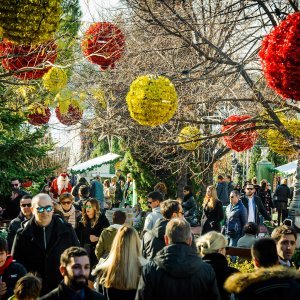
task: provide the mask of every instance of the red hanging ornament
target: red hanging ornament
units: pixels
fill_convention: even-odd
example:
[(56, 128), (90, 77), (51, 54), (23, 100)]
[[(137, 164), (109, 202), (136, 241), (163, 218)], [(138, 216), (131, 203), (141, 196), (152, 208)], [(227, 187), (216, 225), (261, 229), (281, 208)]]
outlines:
[(224, 120), (224, 124), (221, 129), (221, 133), (225, 133), (229, 134), (223, 137), (227, 147), (236, 151), (240, 152), (244, 151), (253, 147), (256, 141), (258, 134), (256, 130), (249, 130), (242, 132), (236, 132), (238, 131), (255, 127), (255, 123), (232, 124), (225, 125), (228, 123), (237, 122), (241, 122), (251, 118), (251, 116), (247, 115), (233, 115)]
[(0, 44), (0, 56), (4, 57), (2, 60), (2, 65), (5, 70), (14, 72), (14, 76), (20, 79), (25, 80), (30, 80), (40, 78), (51, 68), (50, 64), (54, 63), (57, 57), (57, 45), (52, 41), (37, 46), (21, 45), (17, 45), (7, 40), (3, 40)]
[(115, 66), (115, 62), (120, 59), (125, 49), (125, 38), (122, 32), (118, 27), (111, 23), (107, 22), (98, 22), (91, 25), (86, 32), (81, 44), (82, 51), (86, 58), (93, 63), (98, 64), (102, 70), (106, 70), (109, 68), (113, 69)]
[(268, 85), (284, 98), (288, 98), (296, 100), (300, 100), (300, 58), (299, 54), (300, 50), (300, 12), (297, 12), (290, 15), (271, 31), (271, 33), (264, 37), (259, 55), (262, 61), (263, 71)]
[(30, 112), (27, 116), (28, 119), (28, 122), (32, 125), (38, 126), (46, 124), (49, 122), (51, 114), (49, 107), (44, 107), (43, 112), (39, 112), (36, 110), (31, 113)]
[(61, 113), (59, 106), (57, 107), (56, 107), (55, 111), (57, 119), (63, 124), (68, 126), (77, 124), (82, 118), (82, 111), (78, 108), (71, 105), (68, 107), (68, 111), (65, 113)]
[(32, 181), (30, 180), (28, 180), (24, 182), (20, 185), (24, 188), (28, 188), (32, 186)]

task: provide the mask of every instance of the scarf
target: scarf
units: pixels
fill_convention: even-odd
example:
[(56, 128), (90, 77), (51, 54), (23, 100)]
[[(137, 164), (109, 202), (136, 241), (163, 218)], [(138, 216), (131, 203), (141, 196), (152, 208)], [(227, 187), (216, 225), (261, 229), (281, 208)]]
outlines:
[(5, 270), (13, 261), (13, 257), (9, 255), (8, 255), (6, 260), (3, 266), (1, 267), (0, 268), (0, 275), (2, 276)]
[(65, 212), (62, 207), (59, 203), (55, 208), (61, 212), (63, 214), (66, 221), (67, 222), (71, 224), (74, 229), (76, 226), (76, 210), (73, 204), (71, 208), (69, 211)]

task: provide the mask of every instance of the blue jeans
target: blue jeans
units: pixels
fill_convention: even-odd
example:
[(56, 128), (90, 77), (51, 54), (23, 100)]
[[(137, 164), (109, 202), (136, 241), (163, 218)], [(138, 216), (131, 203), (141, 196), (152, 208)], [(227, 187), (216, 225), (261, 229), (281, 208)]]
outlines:
[[(238, 241), (240, 237), (241, 236), (234, 238), (227, 236), (228, 242), (228, 246), (235, 247), (237, 246)], [(235, 256), (231, 256), (232, 263), (233, 261), (235, 264), (237, 257)]]

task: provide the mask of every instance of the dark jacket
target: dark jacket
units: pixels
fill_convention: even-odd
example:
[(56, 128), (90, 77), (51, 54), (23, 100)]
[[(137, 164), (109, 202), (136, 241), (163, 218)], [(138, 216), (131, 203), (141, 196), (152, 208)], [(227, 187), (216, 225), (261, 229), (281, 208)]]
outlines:
[(259, 192), (258, 196), (259, 196), (266, 210), (270, 215), (274, 207), (274, 203), (273, 205), (271, 190), (266, 190), (260, 189)]
[(244, 226), (247, 222), (247, 211), (245, 207), (241, 201), (239, 201), (234, 207), (231, 203), (226, 207), (225, 214), (225, 228), (224, 233), (231, 238), (238, 238), (242, 236), (242, 231)]
[(217, 200), (215, 207), (211, 209), (204, 207), (202, 217), (202, 221), (204, 217), (205, 218), (208, 218), (207, 219), (203, 225), (202, 231), (202, 235), (210, 231), (216, 231), (220, 232), (221, 230), (221, 223), (224, 218), (223, 205), (221, 201)]
[[(267, 212), (261, 201), (261, 199), (257, 196), (253, 196), (254, 201), (255, 205), (255, 221), (258, 225), (259, 223), (259, 214), (261, 214), (266, 220), (271, 221), (271, 217)], [(248, 219), (248, 198), (245, 196), (244, 196), (240, 199), (246, 208), (247, 210), (247, 221)]]
[[(63, 283), (61, 282), (56, 289), (53, 290), (49, 293), (40, 298), (40, 300), (47, 300), (45, 299), (54, 300), (66, 300), (70, 299), (73, 292)], [(90, 300), (100, 300), (105, 299), (103, 295), (93, 290), (88, 287), (85, 287), (84, 290), (85, 295), (85, 299)]]
[(136, 290), (130, 289), (132, 290), (123, 290), (112, 288), (103, 288), (103, 293), (106, 300), (134, 300), (136, 295)]
[(164, 234), (165, 236), (166, 227), (169, 221), (170, 220), (164, 219), (159, 219), (155, 224), (153, 229), (145, 232), (142, 239), (142, 256), (149, 260), (154, 258), (157, 253), (165, 247)]
[(218, 182), (216, 187), (218, 199), (224, 204), (222, 205), (227, 205), (229, 203), (228, 186), (226, 182), (224, 181), (220, 182)]
[(24, 195), (28, 195), (28, 193), (22, 190), (18, 190), (18, 195), (14, 200), (8, 199), (5, 204), (6, 204), (6, 207), (3, 213), (2, 217), (6, 219), (12, 219), (16, 218), (19, 214), (21, 210), (20, 209), (20, 202), (22, 198)]
[(288, 199), (291, 198), (291, 192), (289, 188), (286, 184), (280, 184), (282, 185), (278, 186), (274, 194), (274, 198), (276, 202), (276, 207), (280, 209), (287, 209)]
[[(12, 252), (13, 256), (16, 260), (24, 265), (29, 272), (37, 272), (39, 276), (43, 279), (43, 286), (41, 296), (57, 287), (62, 278), (59, 271), (60, 261), (60, 256), (64, 251), (66, 249), (72, 246), (79, 246), (79, 242), (72, 226), (56, 215), (53, 215), (52, 222), (46, 227), (41, 227), (37, 225), (34, 218), (33, 218), (26, 222), (24, 227), (18, 230), (13, 246)], [(46, 250), (45, 247), (45, 239), (46, 241)]]
[(225, 283), (225, 289), (229, 292), (234, 293), (237, 297), (234, 299), (245, 300), (298, 300), (300, 293), (300, 273), (293, 269), (280, 266), (275, 266), (271, 268), (260, 268), (250, 273), (240, 273), (230, 276)]
[(190, 193), (186, 196), (184, 196), (182, 203), (182, 205), (181, 203), (184, 212), (184, 216), (186, 217), (190, 217), (194, 216), (194, 212), (195, 213), (197, 208), (196, 203), (196, 202), (192, 193)]
[(224, 283), (228, 277), (235, 273), (240, 272), (236, 269), (228, 266), (228, 262), (225, 256), (219, 253), (213, 253), (205, 255), (202, 259), (205, 262), (211, 265), (215, 271), (216, 277), (217, 282), (221, 297), (222, 300), (226, 300), (230, 299), (230, 293), (227, 292), (223, 287)]
[(13, 242), (18, 229), (22, 228), (21, 227), (21, 223), (27, 220), (24, 215), (23, 215), (21, 211), (18, 216), (9, 223), (7, 240), (8, 244), (8, 246), (9, 252), (12, 248)]
[(3, 300), (7, 299), (13, 295), (13, 290), (17, 281), (27, 273), (25, 267), (22, 265), (12, 260), (12, 259), (9, 255), (7, 258), (7, 262), (11, 261), (4, 270), (2, 274), (0, 274), (2, 277), (2, 282), (5, 282), (7, 287), (7, 292), (3, 295), (1, 296), (1, 300)]
[(92, 227), (90, 222), (87, 222), (86, 226), (81, 222), (79, 222), (78, 227), (76, 230), (77, 235), (80, 242), (80, 245), (86, 249), (88, 251), (90, 259), (91, 269), (98, 263), (98, 260), (95, 254), (95, 249), (98, 242), (99, 241), (93, 242), (90, 241), (90, 235), (94, 235), (98, 237), (100, 237), (101, 233), (102, 232), (104, 228), (106, 228), (110, 226), (109, 222), (105, 215), (102, 213), (99, 218), (96, 224)]
[(230, 183), (229, 181), (227, 185), (228, 193), (228, 199), (231, 200), (229, 198), (230, 194), (235, 188), (233, 182), (234, 181), (230, 181)]
[(180, 243), (176, 244), (172, 244), (165, 247), (159, 252), (153, 260), (143, 267), (142, 273), (137, 291), (136, 300), (144, 299), (145, 300), (151, 299), (168, 300), (180, 300), (184, 299), (193, 300), (206, 299), (204, 300), (220, 299), (219, 292), (217, 286), (215, 274), (212, 267), (202, 261), (195, 249), (184, 243)]

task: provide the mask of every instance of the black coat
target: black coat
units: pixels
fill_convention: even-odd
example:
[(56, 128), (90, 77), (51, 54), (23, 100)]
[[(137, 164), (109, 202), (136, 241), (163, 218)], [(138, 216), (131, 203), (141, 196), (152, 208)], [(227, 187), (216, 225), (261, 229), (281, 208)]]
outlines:
[(5, 282), (7, 287), (7, 291), (2, 297), (1, 295), (1, 300), (3, 300), (7, 299), (13, 295), (13, 290), (17, 281), (27, 273), (25, 267), (22, 265), (14, 261), (12, 261), (9, 266), (5, 269), (2, 275), (2, 282)]
[(280, 184), (282, 185), (278, 186), (274, 194), (274, 198), (276, 202), (276, 207), (279, 209), (286, 209), (288, 204), (288, 199), (292, 197), (291, 192), (288, 186), (284, 184)]
[(186, 196), (184, 196), (182, 203), (182, 207), (184, 212), (184, 216), (186, 217), (190, 217), (194, 216), (195, 213), (197, 208), (196, 203), (196, 202), (192, 193), (188, 193), (190, 194)]
[(211, 209), (204, 207), (202, 216), (202, 220), (205, 218), (207, 218), (204, 224), (203, 225), (202, 231), (202, 235), (210, 231), (216, 231), (220, 232), (221, 230), (221, 223), (224, 218), (224, 216), (223, 205), (221, 201), (217, 200), (215, 207)]
[(86, 226), (85, 227), (81, 220), (81, 222), (79, 222), (78, 227), (76, 230), (77, 235), (81, 246), (85, 248), (88, 251), (90, 259), (91, 268), (93, 268), (98, 262), (98, 260), (95, 254), (95, 249), (98, 242), (99, 241), (93, 242), (90, 241), (90, 235), (94, 235), (98, 237), (100, 237), (101, 233), (103, 229), (109, 227), (110, 225), (108, 220), (104, 214), (101, 214), (96, 224), (92, 227), (91, 226), (90, 222), (87, 222)]
[[(70, 299), (70, 291), (65, 284), (61, 283), (60, 283), (58, 287), (46, 295), (45, 295), (39, 299), (42, 300), (48, 300), (46, 299), (53, 300), (66, 300)], [(105, 299), (103, 295), (87, 287), (86, 286), (84, 290), (85, 292), (85, 299), (90, 300), (103, 300)]]
[(142, 256), (149, 260), (154, 258), (157, 253), (165, 247), (164, 234), (165, 236), (166, 227), (169, 221), (170, 220), (164, 219), (159, 219), (155, 224), (152, 230), (146, 231), (143, 236), (142, 241)]
[(142, 273), (137, 291), (136, 300), (159, 300), (180, 300), (184, 299), (193, 300), (197, 300), (201, 299), (210, 300), (220, 299), (219, 291), (217, 286), (216, 277), (212, 267), (202, 261), (195, 249), (183, 243), (172, 244), (163, 248), (156, 256), (153, 260), (143, 267)]
[[(25, 223), (25, 226), (17, 232), (12, 251), (13, 256), (15, 259), (26, 267), (27, 271), (37, 273), (43, 280), (43, 286), (41, 294), (42, 295), (49, 292), (58, 285), (62, 278), (59, 270), (61, 254), (68, 248), (72, 246), (79, 246), (79, 242), (72, 226), (56, 215), (53, 215), (52, 221), (49, 226), (46, 227), (39, 227), (36, 223), (34, 218)], [(44, 228), (45, 228), (45, 235), (47, 242), (46, 251), (44, 244)]]
[[(267, 212), (261, 200), (258, 196), (253, 196), (255, 205), (255, 221), (258, 225), (259, 223), (259, 214), (261, 214), (266, 220), (271, 221), (271, 217)], [(240, 199), (246, 208), (247, 210), (247, 219), (248, 217), (249, 211), (248, 202), (248, 198), (245, 196), (244, 196)]]
[(238, 273), (229, 277), (225, 283), (225, 287), (227, 291), (235, 294), (235, 299), (242, 300), (299, 300), (300, 290), (300, 273), (294, 269), (281, 266), (275, 266), (271, 268), (260, 268), (250, 273)]
[(228, 266), (228, 262), (225, 256), (219, 253), (212, 253), (206, 255), (202, 258), (204, 262), (210, 264), (213, 268), (215, 272), (218, 286), (222, 300), (226, 300), (230, 299), (230, 293), (227, 292), (223, 287), (224, 283), (228, 277), (234, 273), (240, 272), (236, 269)]
[(7, 239), (9, 252), (12, 248), (12, 247), (14, 240), (16, 234), (19, 228), (20, 230), (21, 226), (21, 223), (25, 221), (26, 221), (26, 219), (24, 215), (23, 215), (21, 211), (20, 214), (14, 219), (9, 223), (8, 230), (8, 234)]

